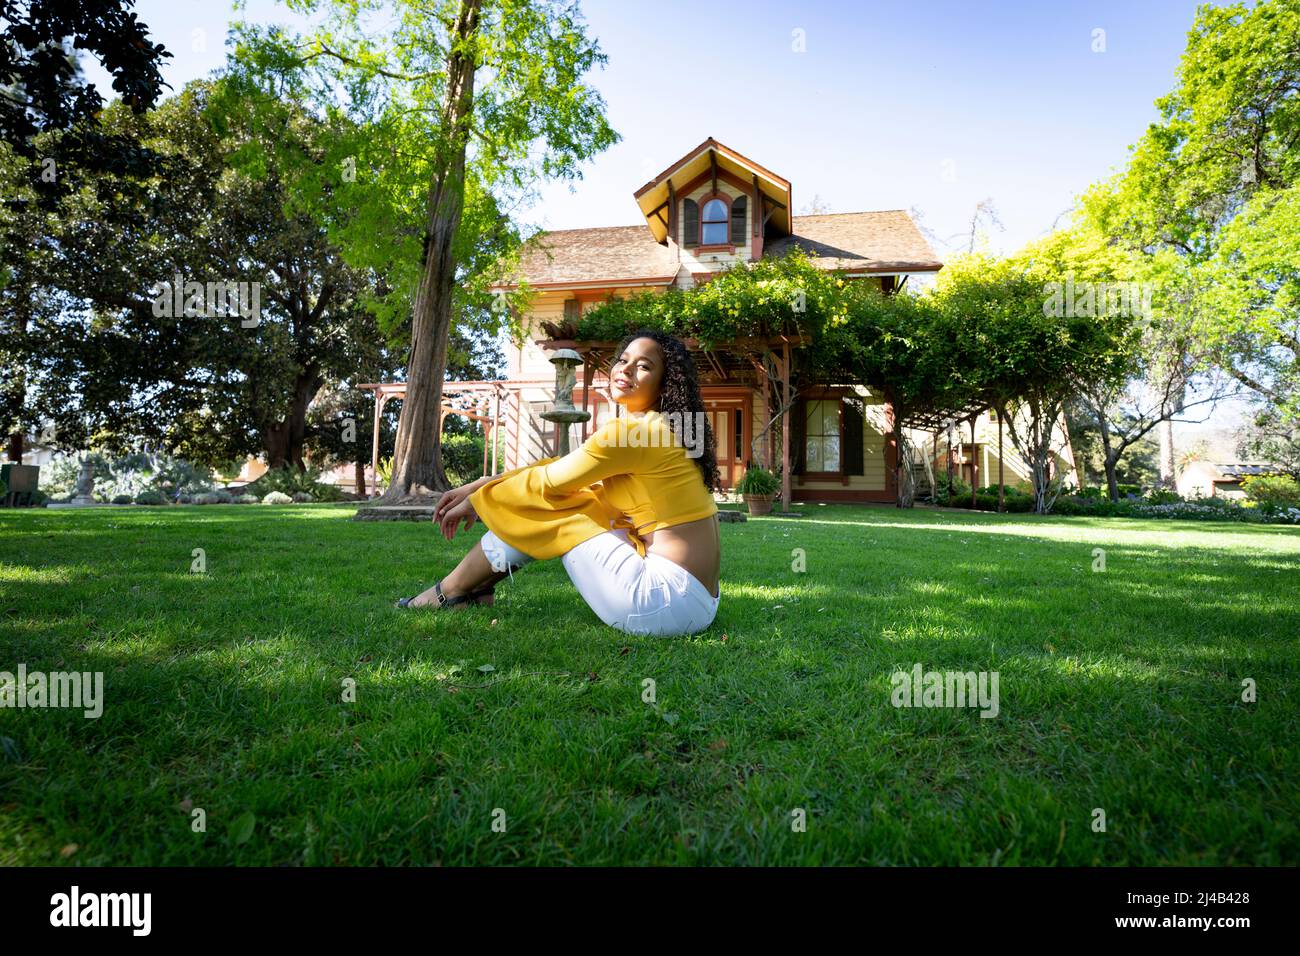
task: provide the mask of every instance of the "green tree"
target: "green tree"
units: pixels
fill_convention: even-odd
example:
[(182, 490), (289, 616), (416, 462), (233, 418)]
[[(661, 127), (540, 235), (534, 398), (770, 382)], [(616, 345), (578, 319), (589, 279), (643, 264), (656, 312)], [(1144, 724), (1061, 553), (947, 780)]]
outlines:
[(1060, 439), (1066, 404), (1083, 389), (1112, 387), (1130, 374), (1136, 326), (1125, 315), (1097, 314), (1093, 308), (1053, 309), (1053, 283), (1062, 283), (1069, 277), (1070, 249), (1051, 236), (1024, 249), (1014, 257), (998, 260), (981, 255), (961, 257), (945, 266), (934, 293), (953, 331), (952, 367), (965, 377), (970, 392), (995, 406), (1018, 454), (1030, 466), (1036, 513), (1047, 513), (1061, 489), (1060, 475), (1051, 475), (1052, 450)]
[[(146, 179), (106, 171), (87, 175), (86, 185), (62, 200), (49, 226), (57, 264), (45, 277), (67, 300), (58, 318), (31, 331), (29, 397), (43, 415), (54, 422), (62, 447), (100, 447), (119, 451), (141, 439), (193, 460), (212, 464), (262, 451), (271, 467), (302, 466), (307, 410), (326, 378), (378, 363), (384, 342), (367, 304), (376, 282), (344, 262), (318, 221), (289, 207), (276, 153), (263, 136), (313, 162), (325, 125), (300, 110), (287, 109), (279, 129), (255, 128), (239, 110), (212, 108), (210, 83), (200, 81), (140, 117), (117, 104), (103, 113), (104, 129), (136, 138), (159, 154), (167, 174)], [(256, 173), (233, 163), (249, 153), (264, 159)], [(225, 301), (230, 282), (240, 286), (236, 301)], [(179, 302), (173, 287), (180, 276)]]
[(1133, 149), (1128, 166), (1114, 183), (1100, 189), (1114, 196), (1100, 222), (1107, 235), (1146, 254), (1169, 250), (1186, 260), (1185, 269), (1201, 293), (1192, 318), (1191, 337), (1205, 347), (1205, 357), (1287, 417), (1296, 415), (1300, 337), (1297, 333), (1297, 202), (1295, 189), (1300, 179), (1300, 95), (1300, 0), (1264, 0), (1256, 5), (1200, 6), (1177, 72), (1177, 88), (1156, 102), (1161, 114)]
[[(604, 102), (582, 77), (605, 59), (587, 35), (576, 4), (533, 0), (397, 0), (390, 4), (349, 0), (285, 0), (289, 7), (315, 18), (322, 25), (307, 38), (244, 24), (236, 28), (235, 66), (227, 80), (245, 96), (301, 98), (326, 115), (346, 114), (358, 133), (337, 139), (329, 156), (335, 177), (302, 177), (297, 184), (299, 198), (331, 219), (330, 229), (350, 261), (386, 275), (393, 292), (380, 316), (392, 324), (396, 308), (409, 303), (410, 348), (389, 500), (435, 493), (449, 487), (440, 461), (438, 424), (451, 328), (465, 298), (487, 304), (487, 287), (519, 236), (500, 210), (527, 200), (541, 179), (577, 177), (579, 164), (618, 139), (604, 118)], [(336, 202), (312, 204), (328, 187)], [(502, 319), (507, 313), (500, 302), (492, 314)], [(382, 39), (373, 27), (383, 18)]]
[[(123, 103), (139, 114), (155, 104), (164, 86), (158, 66), (172, 54), (149, 40), (148, 27), (131, 11), (135, 0), (0, 0), (0, 139), (21, 157), (42, 160), (32, 181), (37, 187), (61, 183), (61, 168), (120, 169), (135, 162), (139, 170), (147, 169), (147, 158), (131, 141), (104, 134), (97, 121), (104, 100), (80, 70), (76, 51), (84, 51), (96, 58), (113, 78), (113, 86)], [(39, 148), (36, 138), (55, 131), (64, 135), (44, 138)]]

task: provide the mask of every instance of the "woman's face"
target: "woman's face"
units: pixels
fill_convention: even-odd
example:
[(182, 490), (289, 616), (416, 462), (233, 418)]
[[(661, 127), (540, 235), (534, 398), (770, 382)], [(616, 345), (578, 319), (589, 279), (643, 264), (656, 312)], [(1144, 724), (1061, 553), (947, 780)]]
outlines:
[(665, 368), (662, 350), (653, 339), (643, 337), (632, 340), (620, 355), (616, 357), (611, 369), (610, 394), (614, 401), (624, 406), (630, 412), (639, 413), (657, 407)]

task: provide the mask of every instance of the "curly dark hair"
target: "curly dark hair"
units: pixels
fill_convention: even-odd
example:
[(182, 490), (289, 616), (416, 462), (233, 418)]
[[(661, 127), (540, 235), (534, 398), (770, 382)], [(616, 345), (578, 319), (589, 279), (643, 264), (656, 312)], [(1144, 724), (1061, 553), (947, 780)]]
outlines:
[[(681, 432), (686, 416), (705, 412), (696, 365), (688, 350), (682, 341), (659, 330), (642, 328), (626, 335), (618, 344), (613, 354), (615, 362), (633, 340), (647, 337), (657, 343), (664, 357), (665, 369), (660, 385), (659, 411), (666, 416), (675, 412), (669, 419), (670, 425), (683, 445), (689, 444)], [(721, 480), (717, 465), (715, 440), (707, 414), (704, 418), (704, 450), (695, 460), (706, 488), (710, 492), (721, 491)]]

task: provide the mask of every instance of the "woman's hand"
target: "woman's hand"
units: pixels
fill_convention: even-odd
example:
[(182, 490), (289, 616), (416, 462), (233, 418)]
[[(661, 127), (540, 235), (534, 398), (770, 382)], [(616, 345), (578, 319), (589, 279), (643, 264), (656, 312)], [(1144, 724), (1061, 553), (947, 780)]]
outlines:
[(441, 517), (436, 514), (434, 520), (440, 523), (441, 530), (446, 540), (450, 542), (459, 529), (459, 526), (463, 519), (465, 531), (470, 529), (478, 517), (467, 495), (460, 502), (442, 512), (440, 503), (439, 513)]
[(468, 483), (458, 488), (450, 490), (442, 494), (438, 501), (433, 518), (434, 523), (440, 523), (445, 513), (468, 499), (470, 495), (485, 483), (488, 479), (482, 478), (472, 482)]

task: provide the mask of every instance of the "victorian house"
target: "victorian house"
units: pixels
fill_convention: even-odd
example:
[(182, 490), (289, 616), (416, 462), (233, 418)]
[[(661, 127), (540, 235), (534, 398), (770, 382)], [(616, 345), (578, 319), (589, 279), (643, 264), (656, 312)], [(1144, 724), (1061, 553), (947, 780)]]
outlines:
[[(444, 414), (464, 414), (483, 423), (490, 448), (503, 446), (507, 470), (558, 453), (558, 427), (569, 427), (571, 448), (618, 410), (606, 397), (607, 375), (616, 343), (573, 340), (577, 318), (599, 302), (640, 292), (697, 286), (731, 265), (802, 249), (817, 267), (894, 292), (928, 281), (943, 266), (906, 211), (892, 210), (797, 216), (792, 182), (711, 137), (697, 145), (631, 194), (639, 215), (636, 224), (546, 232), (528, 243), (518, 271), (534, 293), (524, 323), (528, 334), (522, 347), (507, 347), (507, 378), (497, 382), (448, 382), (444, 396)], [(742, 339), (708, 352), (690, 340), (715, 438), (723, 485), (732, 489), (752, 459), (785, 472), (791, 501), (894, 501), (896, 456), (889, 405), (863, 385), (813, 386), (791, 380), (792, 354), (803, 344), (794, 336), (765, 341)], [(555, 401), (556, 375), (550, 357), (558, 349), (572, 349), (582, 356), (571, 401), (593, 415), (587, 424), (558, 426), (540, 417)], [(772, 416), (770, 394), (794, 397), (791, 425), (778, 442), (754, 441)], [(381, 399), (401, 394), (402, 384), (373, 386)], [(767, 365), (758, 360), (765, 349), (774, 358)], [(490, 453), (485, 455), (485, 471), (494, 471)], [(775, 393), (766, 385), (775, 369)]]

